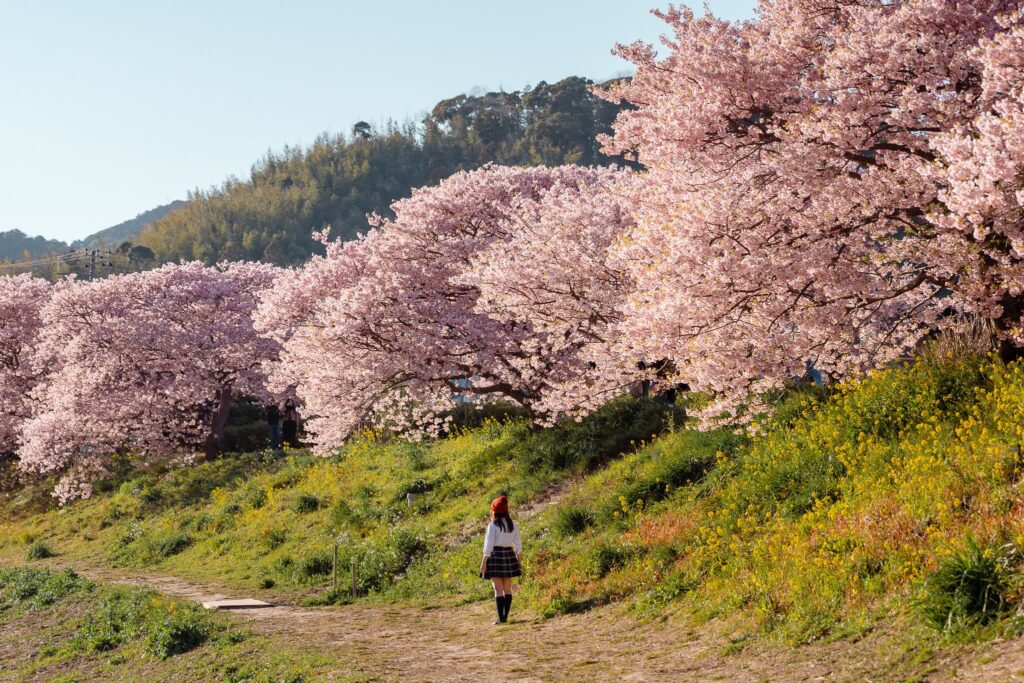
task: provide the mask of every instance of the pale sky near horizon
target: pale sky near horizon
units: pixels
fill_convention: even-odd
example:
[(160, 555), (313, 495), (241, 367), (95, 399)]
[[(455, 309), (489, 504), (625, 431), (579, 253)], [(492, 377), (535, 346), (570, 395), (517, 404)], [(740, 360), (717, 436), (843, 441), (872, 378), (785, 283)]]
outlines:
[[(445, 0), (438, 2), (383, 0), (375, 2), (292, 0), (286, 3), (263, 0), (52, 0), (46, 1), (0, 0), (0, 227), (70, 242), (187, 194), (190, 189), (215, 186), (231, 175), (242, 177), (267, 150), (311, 143), (320, 132), (347, 132), (355, 121), (419, 118), (439, 100), (478, 88), (511, 90), (576, 74), (600, 80), (629, 71), (629, 65), (609, 53), (615, 42), (656, 41), (665, 26), (648, 13), (668, 0)], [(710, 0), (713, 13), (732, 19), (752, 16), (754, 0)]]

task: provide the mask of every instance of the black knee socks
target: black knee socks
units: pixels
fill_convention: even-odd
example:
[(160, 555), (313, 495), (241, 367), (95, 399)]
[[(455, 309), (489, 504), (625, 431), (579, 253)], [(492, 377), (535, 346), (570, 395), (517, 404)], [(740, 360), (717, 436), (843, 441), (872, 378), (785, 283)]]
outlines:
[(511, 594), (507, 594), (503, 596), (503, 611), (502, 622), (507, 621), (510, 611), (513, 596)]
[(513, 596), (509, 593), (504, 595), (495, 597), (495, 601), (499, 620), (503, 623), (507, 621), (511, 606)]

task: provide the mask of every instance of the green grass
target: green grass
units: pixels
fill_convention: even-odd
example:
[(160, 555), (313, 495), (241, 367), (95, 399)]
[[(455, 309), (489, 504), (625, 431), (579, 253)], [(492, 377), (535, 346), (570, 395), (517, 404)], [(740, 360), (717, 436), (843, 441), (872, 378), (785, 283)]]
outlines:
[[(423, 599), (457, 603), (486, 596), (488, 588), (477, 576), (480, 537), (491, 498), (504, 493), (519, 507), (560, 485), (589, 476), (668, 428), (674, 409), (658, 401), (628, 399), (614, 402), (588, 419), (553, 430), (534, 431), (520, 419), (486, 419), (479, 427), (461, 429), (439, 441), (421, 444), (379, 440), (371, 436), (356, 439), (328, 459), (295, 450), (282, 457), (270, 451), (231, 456), (181, 469), (123, 470), (120, 476), (101, 483), (95, 496), (61, 511), (35, 511), (36, 499), (21, 506), (7, 504), (13, 520), (0, 525), (0, 557), (24, 552), (23, 537), (57, 546), (68, 559), (159, 570), (191, 577), (215, 579), (237, 586), (309, 595), (326, 589), (333, 567), (333, 546), (338, 542), (340, 566), (347, 575), (355, 564), (359, 593), (383, 600)], [(414, 503), (407, 502), (408, 493), (418, 494)]]
[(10, 647), (5, 650), (5, 680), (166, 680), (297, 681), (321, 679), (330, 664), (311, 654), (280, 646), (268, 649), (264, 640), (239, 629), (226, 617), (205, 611), (194, 603), (183, 602), (141, 589), (109, 586), (84, 579), (70, 571), (59, 572), (30, 568), (0, 569), (0, 625), (4, 625)]
[[(924, 361), (879, 372), (828, 391), (818, 389), (789, 392), (775, 414), (749, 443), (714, 433), (699, 435), (684, 430), (666, 434), (581, 483), (561, 505), (543, 516), (554, 532), (535, 541), (529, 592), (550, 612), (574, 610), (580, 605), (629, 599), (642, 612), (654, 613), (677, 602), (704, 619), (744, 613), (765, 632), (799, 643), (863, 630), (867, 625), (905, 611), (932, 625), (955, 624), (958, 637), (979, 638), (1016, 629), (1005, 606), (1021, 602), (1022, 573), (1017, 558), (1024, 543), (1024, 524), (1019, 517), (1022, 427), (1024, 423), (1024, 374), (1019, 366), (969, 358)], [(595, 523), (579, 524), (580, 510), (590, 511)], [(975, 538), (983, 550), (971, 549)]]
[(1011, 544), (1000, 547), (984, 547), (972, 538), (968, 538), (964, 548), (947, 557), (926, 579), (919, 606), (927, 622), (936, 629), (955, 635), (989, 624), (1001, 617), (1012, 606), (1010, 601), (1016, 592), (1013, 585), (1015, 578), (1019, 581), (1020, 551)]
[[(184, 468), (122, 473), (101, 485), (95, 497), (58, 512), (25, 495), (6, 504), (0, 528), (0, 558), (21, 559), (35, 542), (59, 549), (63, 558), (141, 567), (323, 602), (352, 600), (347, 591), (329, 594), (335, 542), (346, 588), (354, 565), (359, 599), (432, 605), (488, 599), (488, 585), (477, 576), (488, 502), (500, 493), (510, 496), (514, 515), (554, 495), (557, 500), (523, 521), (526, 572), (519, 600), (548, 616), (623, 601), (645, 616), (680, 607), (701, 619), (743, 615), (755, 629), (796, 643), (865, 632), (878, 621), (909, 614), (919, 623), (957, 623), (958, 639), (1024, 631), (1007, 608), (1024, 598), (1020, 567), (1009, 560), (1024, 546), (1024, 502), (1019, 494), (1024, 436), (1024, 370), (977, 357), (954, 359), (931, 356), (831, 388), (792, 389), (752, 438), (726, 430), (703, 432), (689, 428), (680, 410), (653, 400), (619, 399), (581, 422), (535, 431), (520, 419), (486, 419), (436, 441), (413, 444), (362, 436), (324, 459), (303, 451), (248, 453)], [(984, 563), (999, 548), (996, 573)], [(956, 589), (965, 572), (971, 577), (967, 590)], [(994, 590), (1000, 607), (988, 607)]]

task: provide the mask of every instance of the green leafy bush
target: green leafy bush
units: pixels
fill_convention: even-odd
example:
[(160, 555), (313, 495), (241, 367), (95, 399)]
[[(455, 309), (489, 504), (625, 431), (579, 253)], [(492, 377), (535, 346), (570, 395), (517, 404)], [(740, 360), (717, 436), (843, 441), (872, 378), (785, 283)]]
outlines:
[(55, 554), (48, 545), (41, 541), (35, 541), (28, 549), (26, 553), (27, 559), (31, 561), (54, 557)]
[(184, 533), (176, 532), (150, 539), (149, 545), (152, 553), (155, 557), (162, 558), (166, 558), (180, 553), (189, 547), (193, 542), (192, 537)]
[(577, 506), (567, 505), (559, 508), (556, 514), (554, 525), (557, 532), (564, 536), (573, 536), (581, 533), (594, 524), (595, 520), (594, 514), (589, 510), (585, 508)]
[(926, 579), (920, 605), (927, 623), (936, 629), (955, 632), (986, 624), (997, 618), (1006, 609), (1012, 567), (1021, 560), (1019, 552), (1013, 546), (991, 547), (983, 546), (973, 539), (969, 539), (964, 549), (948, 557), (940, 567)]
[(333, 568), (333, 559), (331, 555), (325, 552), (316, 552), (305, 557), (298, 566), (297, 570), (300, 576), (306, 580), (325, 575), (330, 574)]
[(92, 590), (94, 584), (70, 570), (56, 571), (23, 568), (0, 569), (0, 610), (30, 611), (50, 606), (66, 596), (82, 591)]
[(272, 528), (265, 533), (262, 540), (269, 551), (279, 547), (284, 544), (287, 539), (287, 531), (282, 528)]
[(178, 609), (154, 611), (149, 617), (146, 624), (145, 650), (150, 654), (162, 659), (187, 652), (203, 644), (209, 638), (214, 626), (206, 616), (200, 612), (201, 608), (196, 605), (189, 604)]
[(314, 512), (320, 509), (322, 505), (322, 501), (318, 496), (308, 493), (303, 493), (295, 500), (294, 509), (296, 512), (304, 514)]
[(163, 598), (149, 591), (120, 587), (109, 589), (98, 607), (81, 620), (69, 645), (71, 652), (104, 652), (114, 650), (130, 642), (141, 642), (146, 654), (163, 659), (189, 651), (203, 644), (218, 629), (211, 617), (199, 605)]
[(601, 579), (614, 569), (623, 566), (629, 557), (629, 551), (625, 548), (602, 543), (592, 548), (588, 556), (586, 564), (588, 573), (593, 579)]
[(384, 590), (392, 585), (397, 577), (407, 572), (412, 564), (429, 552), (430, 546), (428, 539), (424, 534), (408, 529), (399, 528), (390, 530), (387, 534), (359, 543), (342, 544), (339, 560), (342, 569), (348, 573), (351, 564), (355, 562), (357, 590), (362, 594)]
[(404, 572), (413, 561), (428, 550), (428, 541), (424, 536), (412, 530), (406, 529), (397, 529), (390, 532), (386, 543), (394, 556), (394, 573)]
[(253, 452), (267, 447), (268, 441), (267, 426), (264, 421), (233, 425), (226, 425), (224, 432), (224, 447), (227, 452)]
[(553, 470), (564, 470), (576, 468), (586, 471), (635, 448), (637, 444), (650, 440), (668, 426), (670, 419), (680, 424), (685, 418), (681, 410), (658, 399), (639, 399), (623, 397), (612, 401), (579, 422), (567, 422), (553, 429), (534, 432), (520, 444), (520, 448), (528, 456), (527, 461), (536, 466), (548, 467)]

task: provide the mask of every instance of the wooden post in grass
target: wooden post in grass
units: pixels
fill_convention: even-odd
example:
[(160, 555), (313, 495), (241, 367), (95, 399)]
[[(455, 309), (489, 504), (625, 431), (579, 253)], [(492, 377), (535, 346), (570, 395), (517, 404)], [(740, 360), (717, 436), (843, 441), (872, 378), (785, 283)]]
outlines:
[(338, 541), (336, 540), (333, 547), (333, 581), (332, 592), (336, 594), (337, 590), (338, 568)]

